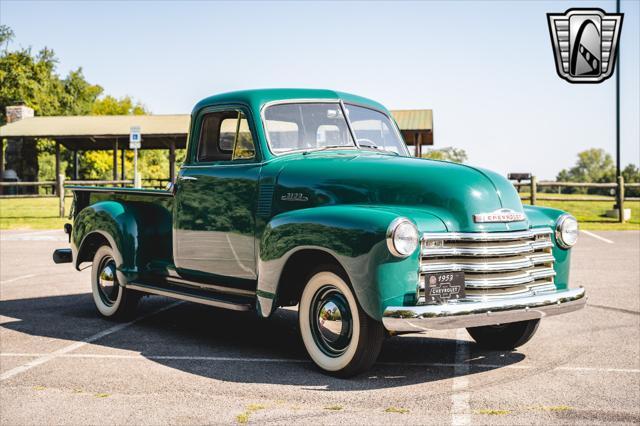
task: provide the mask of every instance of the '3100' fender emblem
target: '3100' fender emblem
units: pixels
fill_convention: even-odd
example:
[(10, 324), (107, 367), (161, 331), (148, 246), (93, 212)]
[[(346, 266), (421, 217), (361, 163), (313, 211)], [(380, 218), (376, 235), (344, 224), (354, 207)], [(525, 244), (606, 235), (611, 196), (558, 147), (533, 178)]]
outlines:
[(509, 209), (504, 209), (499, 209), (493, 212), (489, 213), (482, 213), (473, 215), (474, 222), (478, 223), (497, 222), (513, 222), (522, 221), (526, 220), (526, 214)]

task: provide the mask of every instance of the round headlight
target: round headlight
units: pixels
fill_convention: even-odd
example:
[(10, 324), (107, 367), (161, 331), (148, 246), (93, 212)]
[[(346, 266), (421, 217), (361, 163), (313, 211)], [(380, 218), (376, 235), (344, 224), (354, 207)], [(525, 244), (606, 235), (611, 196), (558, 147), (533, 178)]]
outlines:
[(571, 215), (566, 214), (561, 216), (556, 223), (556, 239), (559, 246), (566, 249), (570, 248), (575, 245), (578, 239), (579, 230), (578, 227), (578, 221)]
[(407, 218), (400, 217), (393, 220), (389, 226), (387, 232), (387, 245), (390, 251), (394, 256), (401, 257), (406, 257), (412, 254), (418, 246), (419, 242), (419, 234), (415, 225)]

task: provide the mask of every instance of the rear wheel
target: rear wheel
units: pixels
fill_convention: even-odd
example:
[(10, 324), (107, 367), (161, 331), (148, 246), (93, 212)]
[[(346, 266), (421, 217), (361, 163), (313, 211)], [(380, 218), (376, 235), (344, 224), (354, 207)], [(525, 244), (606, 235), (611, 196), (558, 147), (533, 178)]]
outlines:
[(134, 316), (141, 294), (121, 286), (117, 277), (116, 268), (116, 264), (113, 250), (110, 246), (104, 245), (97, 250), (94, 256), (92, 267), (92, 292), (94, 301), (96, 308), (101, 315), (105, 317), (117, 319), (127, 319)]
[(330, 374), (342, 377), (349, 377), (369, 369), (375, 362), (380, 351), (385, 335), (383, 325), (369, 317), (359, 305), (342, 272), (330, 264), (317, 270), (309, 279), (303, 291), (299, 306), (299, 323), (301, 336), (308, 353), (317, 366)]
[(498, 325), (467, 328), (468, 332), (478, 345), (484, 348), (498, 350), (511, 350), (523, 345), (531, 339), (537, 330), (540, 319), (530, 320)]

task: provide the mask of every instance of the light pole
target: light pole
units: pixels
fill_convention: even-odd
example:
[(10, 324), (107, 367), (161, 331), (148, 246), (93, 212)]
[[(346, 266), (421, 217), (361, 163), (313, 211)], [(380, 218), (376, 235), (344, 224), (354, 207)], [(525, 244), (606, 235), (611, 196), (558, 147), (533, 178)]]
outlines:
[[(616, 179), (620, 178), (621, 172), (621, 165), (620, 142), (620, 85), (621, 51), (621, 47), (619, 44), (618, 48), (616, 74)], [(616, 11), (619, 15), (620, 11), (620, 0), (616, 0)]]

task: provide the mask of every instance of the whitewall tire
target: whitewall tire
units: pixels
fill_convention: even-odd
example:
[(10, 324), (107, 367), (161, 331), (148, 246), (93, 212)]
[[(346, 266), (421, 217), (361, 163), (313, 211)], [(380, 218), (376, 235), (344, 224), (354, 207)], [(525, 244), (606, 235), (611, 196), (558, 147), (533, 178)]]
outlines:
[(370, 368), (378, 357), (385, 334), (382, 324), (368, 317), (359, 305), (344, 273), (332, 265), (325, 265), (311, 275), (303, 291), (299, 305), (299, 326), (302, 339), (309, 355), (316, 365), (328, 373), (343, 377), (352, 376)]
[(98, 312), (104, 317), (118, 319), (127, 319), (134, 315), (140, 298), (140, 293), (125, 288), (121, 286), (117, 277), (115, 256), (112, 248), (107, 245), (103, 245), (97, 250), (94, 256), (92, 267), (92, 292), (94, 303)]

